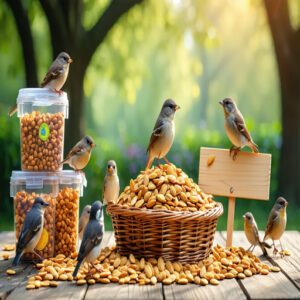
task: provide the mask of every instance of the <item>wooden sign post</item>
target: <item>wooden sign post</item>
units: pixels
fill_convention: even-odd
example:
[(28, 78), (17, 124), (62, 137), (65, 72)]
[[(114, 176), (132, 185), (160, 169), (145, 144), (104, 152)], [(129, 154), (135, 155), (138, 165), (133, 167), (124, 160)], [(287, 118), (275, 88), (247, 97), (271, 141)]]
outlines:
[(271, 169), (271, 155), (269, 154), (242, 152), (244, 151), (239, 152), (235, 160), (230, 157), (228, 149), (202, 148), (200, 150), (199, 177), (199, 185), (202, 190), (207, 193), (219, 196), (225, 196), (229, 198), (228, 207), (227, 232), (227, 239), (226, 246), (232, 246), (232, 239), (234, 223), (235, 202), (236, 198), (242, 198), (262, 200), (268, 200), (269, 198), (270, 179)]

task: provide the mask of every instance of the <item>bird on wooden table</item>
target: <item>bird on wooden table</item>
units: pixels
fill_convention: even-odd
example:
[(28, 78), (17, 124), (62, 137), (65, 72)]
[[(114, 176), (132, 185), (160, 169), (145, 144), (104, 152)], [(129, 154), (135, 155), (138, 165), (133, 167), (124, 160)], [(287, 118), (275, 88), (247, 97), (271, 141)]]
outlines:
[(102, 214), (102, 205), (100, 201), (95, 201), (91, 208), (89, 221), (84, 231), (83, 237), (77, 259), (77, 264), (74, 270), (73, 275), (74, 279), (76, 277), (79, 270), (80, 266), (83, 262), (89, 262), (93, 263), (98, 257), (100, 253), (100, 249), (101, 243), (103, 236), (103, 227), (100, 221)]
[(175, 113), (180, 107), (176, 104), (174, 100), (170, 99), (166, 99), (164, 103), (154, 127), (147, 150), (148, 154), (148, 158), (146, 166), (146, 169), (150, 168), (155, 158), (159, 159), (163, 158), (169, 165), (170, 163), (166, 157), (166, 156), (172, 146), (175, 134), (175, 128), (174, 117)]
[(37, 197), (34, 202), (31, 208), (26, 215), (18, 240), (16, 247), (16, 254), (12, 264), (14, 266), (18, 265), (21, 257), (24, 253), (33, 253), (37, 255), (41, 259), (43, 259), (39, 254), (35, 252), (35, 248), (37, 245), (41, 237), (44, 224), (44, 210), (49, 204), (43, 201), (43, 198)]
[(79, 236), (82, 241), (84, 231), (87, 224), (89, 220), (90, 215), (91, 205), (86, 205), (83, 210), (80, 217), (79, 222)]
[(110, 160), (107, 164), (106, 175), (104, 179), (103, 194), (103, 200), (104, 204), (108, 205), (110, 203), (115, 204), (118, 198), (119, 194), (120, 187), (119, 184), (119, 180), (117, 172), (117, 166), (115, 161), (114, 160)]
[[(73, 61), (69, 55), (69, 54), (65, 52), (61, 52), (53, 62), (45, 76), (41, 84), (41, 87), (46, 88), (48, 88), (60, 94), (62, 93), (61, 89), (65, 83), (67, 79), (69, 71), (69, 66)], [(9, 116), (12, 116), (17, 110), (17, 105), (15, 105), (9, 112)]]
[(91, 153), (93, 148), (96, 146), (92, 138), (88, 136), (86, 136), (76, 144), (71, 150), (68, 154), (67, 157), (59, 164), (63, 164), (67, 163), (72, 168), (76, 171), (80, 171), (85, 168), (88, 163), (90, 159)]
[(276, 201), (269, 215), (268, 221), (263, 241), (267, 240), (268, 239), (272, 239), (273, 243), (274, 251), (273, 249), (273, 253), (275, 256), (278, 252), (277, 248), (275, 246), (275, 240), (279, 240), (279, 241), (281, 248), (281, 252), (282, 256), (284, 255), (284, 251), (280, 240), (284, 232), (286, 227), (287, 217), (286, 208), (288, 204), (287, 200), (282, 197), (279, 197)]
[(267, 251), (266, 251), (265, 247), (270, 248), (272, 247), (266, 243), (261, 241), (259, 235), (258, 228), (255, 220), (254, 217), (251, 212), (248, 212), (243, 216), (244, 220), (244, 231), (247, 239), (251, 245), (249, 249), (246, 251), (253, 251), (257, 245), (261, 248), (264, 255), (267, 255)]
[(230, 150), (230, 157), (233, 151), (233, 160), (235, 160), (238, 152), (244, 147), (246, 146), (250, 147), (253, 152), (257, 153), (259, 152), (258, 147), (254, 142), (246, 126), (243, 116), (239, 110), (235, 102), (230, 98), (226, 98), (218, 103), (223, 106), (224, 113), (225, 119), (224, 127), (225, 125), (225, 130), (229, 139), (233, 145)]

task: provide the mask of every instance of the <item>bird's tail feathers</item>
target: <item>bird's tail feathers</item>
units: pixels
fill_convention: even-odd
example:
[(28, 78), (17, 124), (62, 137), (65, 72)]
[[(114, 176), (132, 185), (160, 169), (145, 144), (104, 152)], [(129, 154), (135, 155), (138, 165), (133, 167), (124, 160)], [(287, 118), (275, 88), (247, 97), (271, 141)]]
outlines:
[(12, 263), (12, 266), (17, 266), (19, 263), (20, 259), (22, 255), (22, 252), (17, 252), (14, 259)]
[(74, 279), (76, 277), (82, 262), (82, 260), (78, 260), (77, 264), (72, 275)]
[(62, 161), (61, 161), (59, 165), (61, 166), (62, 165), (66, 163), (67, 163), (68, 159), (67, 158), (65, 159)]
[(271, 247), (268, 243), (264, 242), (260, 242), (259, 245), (262, 250), (264, 256), (268, 256), (268, 254), (266, 250), (266, 248), (269, 248), (270, 250)]
[(17, 111), (17, 105), (16, 105), (10, 109), (8, 113), (9, 117), (12, 117)]
[(258, 145), (256, 144), (252, 141), (251, 141), (249, 145), (252, 151), (256, 153), (259, 153)]

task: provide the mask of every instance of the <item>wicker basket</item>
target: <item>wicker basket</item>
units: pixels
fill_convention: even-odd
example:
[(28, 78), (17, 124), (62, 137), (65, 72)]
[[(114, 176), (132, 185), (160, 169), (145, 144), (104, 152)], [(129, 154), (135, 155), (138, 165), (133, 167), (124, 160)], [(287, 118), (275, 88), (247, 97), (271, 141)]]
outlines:
[(139, 258), (144, 257), (146, 258), (153, 257), (157, 258), (162, 256), (165, 260), (178, 261), (186, 263), (190, 263), (197, 262), (206, 258), (210, 253), (216, 228), (218, 218), (223, 212), (223, 208), (221, 203), (217, 203), (216, 207), (210, 210), (194, 212), (181, 212), (165, 210), (158, 210), (134, 208), (130, 208), (114, 204), (108, 206), (107, 211), (111, 216), (115, 233), (117, 248), (121, 255), (128, 255), (131, 253)]

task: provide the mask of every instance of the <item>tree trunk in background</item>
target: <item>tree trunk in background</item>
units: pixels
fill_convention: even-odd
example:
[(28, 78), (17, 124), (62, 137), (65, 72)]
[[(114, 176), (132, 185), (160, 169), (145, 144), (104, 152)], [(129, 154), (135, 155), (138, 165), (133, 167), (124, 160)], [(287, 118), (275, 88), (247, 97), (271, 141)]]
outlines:
[[(67, 51), (75, 61), (70, 68), (69, 77), (65, 86), (63, 89), (67, 91), (70, 102), (69, 119), (67, 122), (65, 142), (67, 151), (85, 134), (84, 125), (84, 77), (89, 64), (94, 54), (118, 20), (134, 6), (144, 0), (111, 0), (95, 24), (91, 29), (87, 30), (82, 26), (82, 21), (84, 10), (83, 0), (39, 0), (41, 6), (45, 14), (48, 24), (50, 32), (53, 57), (54, 60), (60, 51)], [(13, 13), (15, 21), (21, 41), (25, 66), (26, 78), (27, 86), (35, 87), (39, 86), (37, 78), (36, 58), (34, 52), (34, 45), (27, 11), (25, 10), (23, 0), (6, 0)]]
[(27, 12), (22, 4), (21, 0), (6, 0), (6, 2), (12, 11), (17, 29), (22, 45), (22, 49), (24, 65), (26, 82), (26, 87), (34, 87), (38, 85), (36, 60), (35, 55), (33, 39), (28, 16)]
[(287, 0), (282, 1), (264, 0), (269, 24), (273, 40), (278, 68), (281, 92), (281, 110), (282, 132), (282, 145), (280, 155), (280, 161), (278, 178), (279, 182), (278, 190), (278, 194), (283, 196), (299, 205), (300, 203), (300, 184), (299, 182), (300, 174), (300, 85), (300, 31), (293, 29), (290, 20)]

